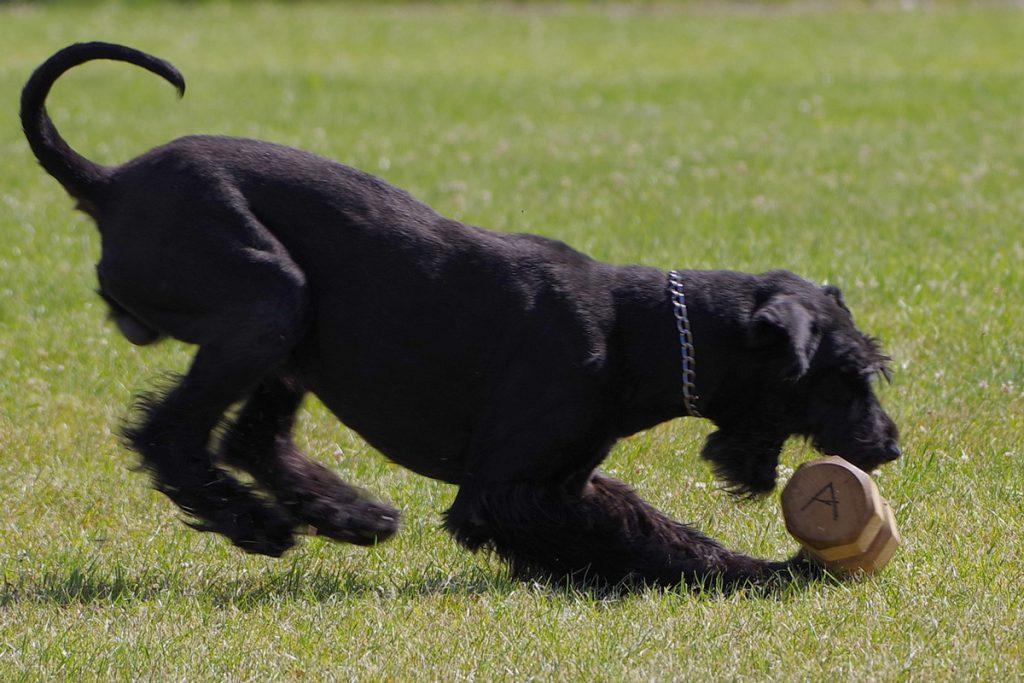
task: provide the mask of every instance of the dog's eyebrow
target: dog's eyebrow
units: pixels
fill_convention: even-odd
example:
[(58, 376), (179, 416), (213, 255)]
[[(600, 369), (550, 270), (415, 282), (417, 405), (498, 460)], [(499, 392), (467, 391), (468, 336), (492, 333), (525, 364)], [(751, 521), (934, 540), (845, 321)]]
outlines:
[(881, 342), (875, 337), (868, 335), (862, 335), (866, 355), (865, 374), (883, 378), (888, 383), (892, 383), (892, 371), (890, 367), (891, 357), (882, 351)]
[(893, 379), (893, 373), (891, 369), (887, 363), (882, 363), (876, 368), (875, 375), (880, 377), (884, 379), (888, 384), (891, 384)]

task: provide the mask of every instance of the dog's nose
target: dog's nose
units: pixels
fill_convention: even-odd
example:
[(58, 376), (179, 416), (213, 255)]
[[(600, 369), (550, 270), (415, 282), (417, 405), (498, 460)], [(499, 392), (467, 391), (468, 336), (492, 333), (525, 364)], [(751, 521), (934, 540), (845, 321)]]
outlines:
[(902, 455), (901, 450), (898, 444), (895, 440), (890, 440), (886, 445), (884, 451), (886, 461), (892, 461), (897, 459)]

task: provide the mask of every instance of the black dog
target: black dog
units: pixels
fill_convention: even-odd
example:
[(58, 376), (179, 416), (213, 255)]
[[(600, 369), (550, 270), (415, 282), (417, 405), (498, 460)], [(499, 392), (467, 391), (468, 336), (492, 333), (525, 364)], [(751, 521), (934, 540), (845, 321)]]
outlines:
[[(379, 542), (396, 531), (398, 514), (305, 457), (293, 446), (290, 431), (304, 393), (313, 392), (342, 420), (390, 459), (420, 474), (460, 485), (445, 526), (467, 548), (491, 547), (521, 573), (672, 584), (684, 580), (761, 581), (788, 571), (792, 563), (762, 561), (734, 553), (643, 503), (627, 486), (596, 471), (617, 439), (697, 409), (717, 425), (702, 454), (736, 493), (760, 494), (773, 488), (779, 450), (790, 435), (807, 436), (820, 451), (841, 455), (867, 470), (898, 456), (896, 428), (874, 397), (870, 379), (885, 370), (885, 358), (871, 339), (857, 331), (837, 289), (821, 288), (782, 270), (757, 276), (725, 271), (680, 272), (694, 346), (687, 360), (699, 359), (692, 404), (684, 399), (679, 338), (667, 274), (651, 268), (603, 265), (553, 240), (525, 234), (497, 234), (448, 219), (376, 177), (304, 152), (258, 141), (217, 137), (185, 137), (115, 168), (103, 168), (72, 151), (57, 133), (43, 106), (53, 81), (67, 69), (92, 59), (124, 60), (160, 75), (184, 92), (183, 78), (170, 64), (130, 48), (92, 42), (62, 49), (35, 71), (22, 93), (22, 126), (39, 161), (97, 222), (102, 237), (99, 288), (121, 330), (134, 343), (145, 344), (166, 336), (199, 346), (188, 374), (164, 396), (142, 401), (142, 419), (126, 433), (160, 490), (194, 518), (198, 528), (222, 533), (246, 551), (276, 556), (292, 546), (297, 530), (310, 525), (329, 538), (360, 544)], [(216, 464), (220, 462), (248, 471), (267, 495), (258, 495)], [(230, 405), (246, 402), (215, 448), (210, 439)]]

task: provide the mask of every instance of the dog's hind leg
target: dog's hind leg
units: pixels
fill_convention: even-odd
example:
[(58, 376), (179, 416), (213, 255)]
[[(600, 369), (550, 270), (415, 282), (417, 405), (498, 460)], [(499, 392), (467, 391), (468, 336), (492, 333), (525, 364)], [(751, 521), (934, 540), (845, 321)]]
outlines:
[(293, 443), (291, 435), (295, 417), (306, 390), (293, 378), (279, 372), (266, 377), (256, 388), (223, 438), (220, 451), (225, 463), (248, 472), (264, 487), (295, 517), (315, 528), (317, 534), (336, 540), (361, 545), (369, 545), (386, 540), (398, 529), (399, 511), (372, 499), (363, 491), (346, 483), (327, 468), (305, 456)]
[[(173, 211), (143, 216), (146, 229), (111, 225), (98, 272), (104, 292), (154, 330), (200, 346), (185, 377), (164, 396), (144, 398), (140, 403), (138, 419), (124, 430), (129, 445), (141, 455), (142, 465), (152, 473), (155, 486), (197, 521), (196, 528), (221, 533), (247, 552), (278, 556), (294, 543), (293, 529), (299, 523), (284, 506), (256, 494), (214, 463), (210, 448), (211, 435), (231, 405), (249, 395), (264, 377), (285, 364), (304, 334), (307, 299), (305, 277), (283, 249), (253, 218), (238, 214), (236, 223), (224, 223), (224, 208), (183, 203)], [(153, 244), (183, 245), (178, 249), (154, 249)]]
[(236, 545), (247, 552), (278, 556), (294, 544), (293, 530), (297, 522), (285, 508), (255, 495), (252, 491), (213, 463), (208, 447), (210, 436), (228, 406), (247, 391), (255, 379), (250, 366), (238, 363), (238, 347), (233, 345), (202, 347), (198, 352), (187, 375), (161, 399), (145, 396), (137, 405), (143, 419), (125, 428), (125, 435), (129, 445), (141, 455), (143, 467), (151, 472), (155, 488), (166, 495), (183, 510), (198, 521), (191, 526), (200, 530), (217, 532), (226, 536)]

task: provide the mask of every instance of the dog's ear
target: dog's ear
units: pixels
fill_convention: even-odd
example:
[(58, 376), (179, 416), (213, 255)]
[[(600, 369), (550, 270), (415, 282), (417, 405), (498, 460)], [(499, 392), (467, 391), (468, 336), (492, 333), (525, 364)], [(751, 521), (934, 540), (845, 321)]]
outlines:
[(812, 312), (795, 297), (788, 295), (776, 295), (753, 313), (749, 329), (749, 339), (752, 347), (762, 349), (775, 349), (784, 359), (780, 374), (788, 380), (795, 381), (801, 378), (807, 371), (820, 341), (820, 333)]

